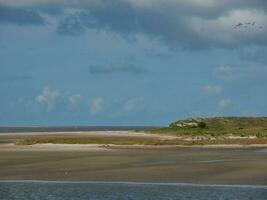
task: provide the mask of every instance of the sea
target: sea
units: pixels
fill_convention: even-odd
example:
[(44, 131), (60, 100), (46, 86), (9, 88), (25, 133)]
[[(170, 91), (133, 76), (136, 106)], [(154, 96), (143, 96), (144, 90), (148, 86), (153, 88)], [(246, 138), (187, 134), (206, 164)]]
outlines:
[(193, 184), (171, 183), (142, 183), (120, 182), (60, 182), (38, 181), (2, 181), (0, 184), (0, 199), (3, 200), (186, 200), (263, 200), (267, 200), (267, 186), (251, 186), (229, 185), (201, 185)]

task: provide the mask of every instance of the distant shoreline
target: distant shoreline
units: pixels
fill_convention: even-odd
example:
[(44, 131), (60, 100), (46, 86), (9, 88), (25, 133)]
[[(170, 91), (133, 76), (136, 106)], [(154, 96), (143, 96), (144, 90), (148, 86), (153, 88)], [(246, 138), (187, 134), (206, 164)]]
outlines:
[(145, 130), (149, 130), (157, 128), (161, 128), (163, 127), (153, 126), (0, 126), (0, 134), (3, 133), (18, 133), (37, 132), (73, 132), (80, 131), (78, 132), (89, 131), (124, 131), (139, 130), (137, 131)]
[(15, 150), (40, 150), (44, 151), (47, 147), (48, 150), (54, 149), (55, 151), (63, 149), (84, 150), (89, 149), (98, 150), (109, 150), (112, 148), (158, 148), (189, 147), (225, 148), (267, 147), (267, 138), (260, 138), (253, 136), (246, 137), (234, 136), (212, 137), (180, 136), (176, 136), (174, 135), (150, 133), (146, 131), (78, 131), (74, 132), (25, 132), (15, 133), (13, 132), (0, 134), (0, 151)]

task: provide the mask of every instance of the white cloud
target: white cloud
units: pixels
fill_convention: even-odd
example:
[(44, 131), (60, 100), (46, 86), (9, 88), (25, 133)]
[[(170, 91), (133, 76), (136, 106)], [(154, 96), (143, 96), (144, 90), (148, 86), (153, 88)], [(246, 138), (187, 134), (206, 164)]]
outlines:
[(202, 89), (202, 90), (205, 95), (218, 95), (222, 93), (223, 89), (221, 86), (217, 85), (205, 85)]
[(220, 66), (218, 69), (219, 72), (224, 73), (229, 73), (233, 71), (231, 70), (233, 70), (231, 66), (227, 65), (223, 65), (225, 66)]
[(125, 104), (123, 110), (126, 112), (130, 112), (138, 109), (142, 106), (143, 102), (143, 99), (141, 98), (132, 98), (134, 99), (129, 99)]
[(59, 91), (55, 90), (52, 89), (48, 87), (44, 87), (41, 94), (36, 97), (36, 101), (39, 103), (41, 103), (46, 104), (47, 108), (47, 111), (50, 111), (53, 107), (57, 98), (58, 98), (59, 94), (60, 94)]
[[(205, 10), (213, 8), (214, 9), (219, 9), (223, 10), (229, 8), (230, 3), (231, 4), (235, 5), (235, 6), (242, 3), (245, 5), (252, 0), (235, 0), (235, 4), (230, 0), (219, 0), (221, 1), (215, 0), (125, 0), (123, 1), (128, 2), (132, 5), (138, 8), (163, 9), (167, 7), (173, 8), (177, 8), (181, 7), (185, 9), (187, 8), (191, 8), (192, 10), (197, 9), (201, 9)], [(207, 12), (212, 12), (212, 10), (208, 10)]]
[(82, 98), (83, 97), (79, 94), (74, 94), (70, 96), (69, 95), (68, 99), (70, 107), (74, 107), (78, 105)]
[(247, 62), (240, 66), (236, 67), (232, 67), (227, 65), (225, 66), (221, 66), (216, 69), (215, 68), (214, 75), (217, 77), (223, 80), (228, 81), (246, 81), (255, 79), (255, 80), (260, 78), (267, 73), (267, 66), (266, 64), (262, 64), (251, 62)]
[(37, 0), (39, 1), (33, 0), (7, 0), (9, 1), (4, 0), (0, 0), (0, 4), (4, 5), (5, 6), (19, 6), (23, 7), (32, 6), (52, 5), (70, 5), (74, 3), (74, 1), (70, 0), (71, 1), (59, 0)]
[(231, 100), (227, 99), (223, 99), (218, 102), (218, 106), (220, 109), (224, 109), (230, 106), (231, 104)]
[(239, 78), (239, 74), (237, 73), (237, 69), (232, 67), (228, 65), (224, 65), (219, 67), (215, 70), (215, 75), (216, 75), (220, 78), (227, 80), (235, 80)]
[(106, 104), (104, 99), (101, 97), (96, 97), (98, 98), (94, 98), (90, 104), (90, 113), (91, 115), (95, 115), (103, 111), (104, 109)]

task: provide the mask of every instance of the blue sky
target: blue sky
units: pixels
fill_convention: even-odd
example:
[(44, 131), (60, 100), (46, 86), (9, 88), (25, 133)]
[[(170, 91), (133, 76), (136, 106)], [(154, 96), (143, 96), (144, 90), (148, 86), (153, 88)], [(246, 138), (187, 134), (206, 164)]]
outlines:
[(166, 125), (175, 120), (190, 117), (203, 117), (229, 115), (243, 115), (262, 116), (267, 114), (267, 10), (266, 0), (201, 0), (93, 0), (89, 1), (81, 0), (72, 1), (60, 0), (8, 0), (0, 0), (0, 125)]

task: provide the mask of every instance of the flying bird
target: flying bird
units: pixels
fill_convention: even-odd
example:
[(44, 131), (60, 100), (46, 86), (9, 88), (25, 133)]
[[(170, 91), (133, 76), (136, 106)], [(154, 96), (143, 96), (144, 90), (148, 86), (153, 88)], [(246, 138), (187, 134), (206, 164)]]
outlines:
[(237, 23), (239, 24), (235, 25), (235, 28), (242, 27), (243, 25), (243, 23)]
[[(244, 28), (248, 28), (256, 25), (256, 21), (252, 21), (254, 22), (242, 22), (244, 23), (240, 22), (238, 24), (234, 25), (234, 28), (239, 28), (243, 27)], [(260, 29), (263, 29), (263, 26), (259, 26), (256, 28)]]

